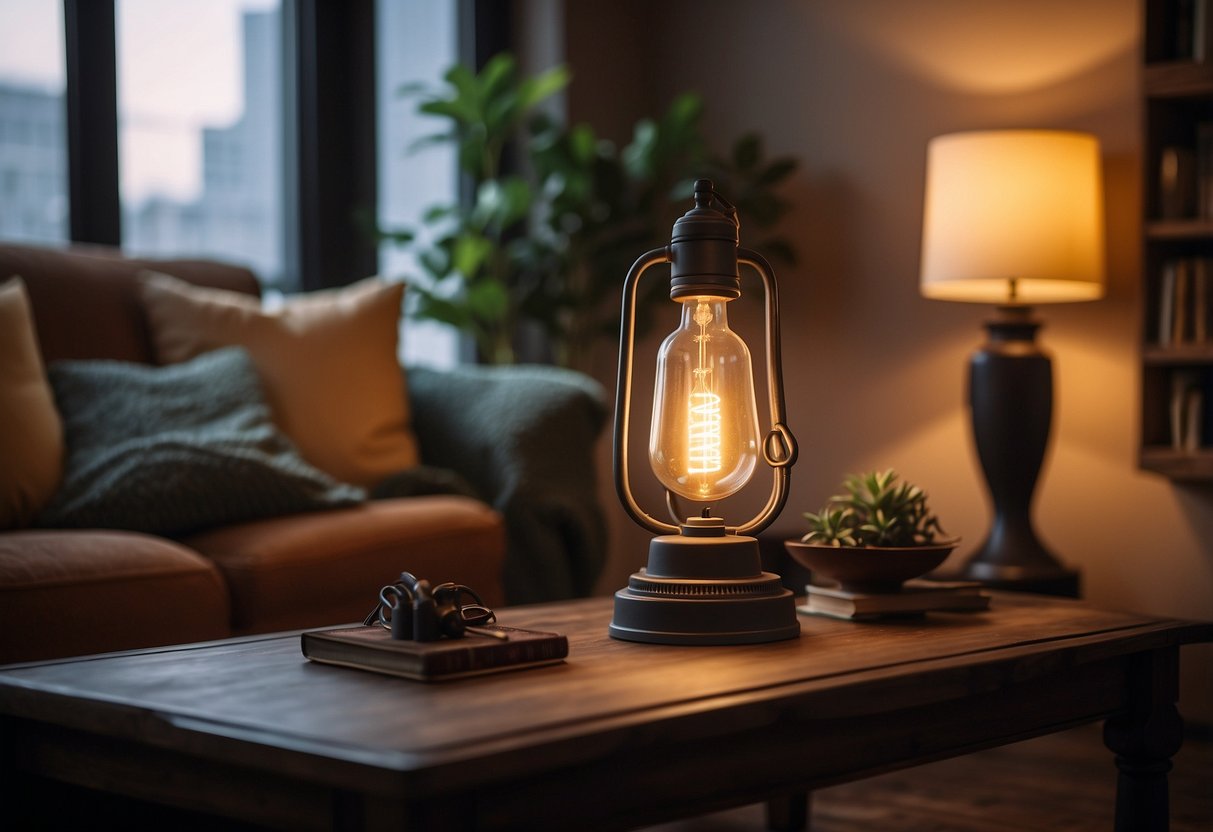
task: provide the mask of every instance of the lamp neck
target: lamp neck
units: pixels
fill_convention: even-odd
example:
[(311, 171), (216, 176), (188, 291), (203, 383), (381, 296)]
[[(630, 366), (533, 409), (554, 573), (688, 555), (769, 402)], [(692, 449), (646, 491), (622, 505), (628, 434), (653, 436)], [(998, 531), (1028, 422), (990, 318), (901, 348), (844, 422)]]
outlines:
[(995, 317), (987, 320), (984, 324), (990, 342), (1033, 342), (1037, 331), (1042, 326), (1042, 322), (1033, 317), (1033, 307), (1026, 305), (997, 305)]
[(703, 314), (707, 311), (707, 319), (706, 324), (712, 329), (718, 329), (722, 327), (728, 328), (728, 302), (733, 299), (728, 298), (705, 296), (686, 296), (678, 299), (682, 306), (680, 318), (680, 328), (698, 327), (703, 320)]

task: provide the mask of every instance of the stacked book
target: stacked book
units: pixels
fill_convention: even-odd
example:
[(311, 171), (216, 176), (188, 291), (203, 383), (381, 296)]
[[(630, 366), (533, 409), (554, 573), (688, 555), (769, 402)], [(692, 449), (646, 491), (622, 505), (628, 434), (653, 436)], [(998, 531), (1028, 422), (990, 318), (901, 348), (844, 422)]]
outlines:
[(797, 609), (802, 613), (851, 620), (864, 620), (924, 614), (933, 611), (976, 611), (989, 609), (990, 597), (977, 582), (960, 581), (946, 582), (917, 579), (906, 581), (899, 592), (871, 593), (850, 592), (836, 587), (808, 585), (806, 603)]
[(393, 639), (388, 631), (379, 626), (359, 626), (302, 632), (301, 645), (303, 655), (315, 662), (358, 669), (423, 681), (437, 681), (540, 666), (561, 662), (569, 653), (568, 638), (562, 634), (491, 625), (460, 638), (446, 638), (429, 642)]

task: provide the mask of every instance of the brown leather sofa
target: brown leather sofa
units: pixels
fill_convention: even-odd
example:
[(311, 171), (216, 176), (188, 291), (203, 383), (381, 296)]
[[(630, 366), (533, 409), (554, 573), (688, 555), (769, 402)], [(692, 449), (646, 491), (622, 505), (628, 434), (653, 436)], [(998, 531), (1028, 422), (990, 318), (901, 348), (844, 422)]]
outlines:
[[(554, 368), (512, 369), (517, 376), (501, 383), (502, 396), (535, 379), (547, 392), (534, 399), (560, 403), (544, 412), (513, 414), (520, 431), (533, 437), (477, 449), (475, 432), (459, 425), (467, 410), (451, 411), (443, 391), (458, 389), (432, 370), (417, 377), (428, 382), (412, 393), (420, 454), (427, 465), (456, 465), (470, 456), (481, 468), (462, 472), (481, 498), (450, 495), (415, 496), (373, 500), (355, 506), (261, 520), (206, 531), (175, 540), (116, 529), (71, 530), (30, 528), (0, 531), (0, 663), (163, 645), (356, 621), (373, 606), (378, 588), (404, 569), (435, 581), (455, 581), (475, 588), (487, 604), (513, 602), (586, 594), (601, 564), (602, 523), (593, 498), (592, 446), (605, 418), (600, 393), (589, 380)], [(198, 285), (259, 294), (258, 282), (249, 270), (209, 261), (150, 261), (129, 259), (110, 249), (57, 250), (0, 244), (0, 280), (20, 274), (26, 285), (43, 360), (103, 359), (154, 364), (149, 329), (137, 293), (140, 271), (150, 268)], [(548, 459), (529, 461), (518, 458), (541, 437), (560, 434), (573, 422), (585, 426), (550, 448), (556, 460), (573, 456), (580, 465), (567, 470), (579, 483), (543, 482)], [(529, 553), (546, 547), (555, 553), (545, 568), (525, 561)], [(566, 578), (548, 586), (529, 573), (540, 570)], [(443, 433), (451, 431), (468, 447), (452, 451)], [(485, 368), (469, 368), (464, 383), (479, 383)]]

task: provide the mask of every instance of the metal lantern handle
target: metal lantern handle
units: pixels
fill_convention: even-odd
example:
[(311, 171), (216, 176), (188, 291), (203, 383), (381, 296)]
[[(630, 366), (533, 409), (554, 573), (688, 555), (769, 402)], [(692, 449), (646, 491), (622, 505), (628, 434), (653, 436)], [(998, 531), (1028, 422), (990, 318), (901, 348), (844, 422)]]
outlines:
[[(765, 258), (749, 249), (738, 249), (738, 261), (755, 269), (762, 279), (765, 291), (766, 351), (770, 412), (773, 424), (762, 443), (763, 457), (773, 472), (772, 490), (763, 509), (748, 522), (727, 530), (734, 534), (757, 534), (766, 528), (778, 515), (787, 501), (791, 466), (796, 460), (798, 452), (795, 440), (786, 424), (778, 314), (778, 293), (773, 271)], [(679, 534), (679, 526), (656, 519), (639, 507), (630, 487), (629, 464), (626, 451), (628, 446), (633, 355), (635, 344), (635, 314), (639, 280), (646, 270), (657, 264), (671, 261), (670, 248), (665, 247), (646, 252), (634, 262), (626, 278), (623, 292), (613, 451), (615, 482), (617, 493), (626, 511), (635, 522), (655, 534)], [(673, 512), (674, 502), (667, 491), (667, 502)]]

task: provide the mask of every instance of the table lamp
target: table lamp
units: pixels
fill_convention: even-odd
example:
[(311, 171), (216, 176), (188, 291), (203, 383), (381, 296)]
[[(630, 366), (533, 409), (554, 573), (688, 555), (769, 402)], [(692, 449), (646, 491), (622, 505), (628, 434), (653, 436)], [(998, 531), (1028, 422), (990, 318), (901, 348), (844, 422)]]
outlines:
[[(756, 534), (772, 522), (786, 502), (790, 469), (796, 458), (796, 444), (785, 423), (780, 351), (777, 289), (772, 268), (760, 254), (739, 247), (739, 225), (735, 208), (716, 192), (710, 180), (695, 182), (694, 207), (675, 223), (670, 245), (644, 253), (633, 265), (624, 284), (613, 452), (616, 487), (624, 508), (639, 525), (658, 535), (650, 544), (646, 568), (632, 575), (627, 586), (616, 593), (610, 636), (623, 640), (664, 644), (722, 645), (766, 642), (797, 637), (800, 631), (793, 594), (782, 586), (778, 575), (763, 571)], [(658, 520), (641, 509), (631, 489), (628, 458), (637, 290), (642, 275), (653, 265), (670, 262), (670, 298), (680, 306), (680, 323), (663, 343), (658, 354), (649, 450), (651, 472), (666, 489), (666, 504), (673, 522)], [(727, 305), (740, 296), (739, 262), (757, 270), (765, 289), (767, 381), (772, 428), (760, 438), (749, 348), (728, 326)], [(754, 518), (733, 527), (712, 513), (712, 504), (739, 491), (754, 473), (760, 455), (773, 471), (773, 485), (766, 504)], [(679, 496), (702, 507), (693, 517), (679, 510)]]
[(1098, 141), (1091, 135), (1065, 131), (1002, 130), (955, 133), (937, 137), (929, 143), (920, 288), (926, 298), (996, 304), (996, 316), (985, 324), (988, 340), (971, 356), (968, 392), (976, 447), (994, 507), (994, 519), (986, 540), (961, 568), (959, 576), (997, 587), (1078, 596), (1079, 573), (1064, 566), (1037, 537), (1030, 518), (1033, 493), (1048, 443), (1052, 406), (1052, 361), (1034, 340), (1040, 322), (1032, 316), (1032, 304), (1100, 299), (1104, 290), (1103, 206)]

